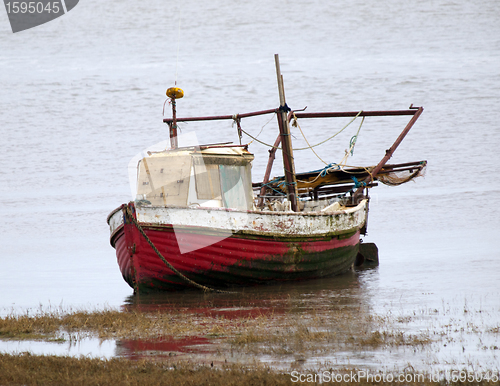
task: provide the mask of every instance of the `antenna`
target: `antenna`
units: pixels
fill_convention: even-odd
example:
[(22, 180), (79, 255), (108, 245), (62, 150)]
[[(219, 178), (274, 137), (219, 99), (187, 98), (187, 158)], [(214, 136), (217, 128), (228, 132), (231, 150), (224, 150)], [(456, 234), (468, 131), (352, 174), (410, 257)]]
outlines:
[(180, 41), (181, 21), (181, 6), (179, 3), (179, 8), (178, 27), (177, 46), (176, 62), (175, 73), (175, 80), (174, 84), (175, 86), (177, 85), (178, 71), (179, 51), (180, 49)]

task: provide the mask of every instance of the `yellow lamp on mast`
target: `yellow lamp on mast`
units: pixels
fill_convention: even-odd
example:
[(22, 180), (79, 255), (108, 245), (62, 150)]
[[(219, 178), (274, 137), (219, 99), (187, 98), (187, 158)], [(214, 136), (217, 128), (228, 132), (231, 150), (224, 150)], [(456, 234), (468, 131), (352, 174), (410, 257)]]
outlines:
[(184, 94), (183, 90), (177, 87), (172, 87), (167, 89), (166, 94), (169, 98), (174, 99), (179, 99), (183, 97), (184, 95)]

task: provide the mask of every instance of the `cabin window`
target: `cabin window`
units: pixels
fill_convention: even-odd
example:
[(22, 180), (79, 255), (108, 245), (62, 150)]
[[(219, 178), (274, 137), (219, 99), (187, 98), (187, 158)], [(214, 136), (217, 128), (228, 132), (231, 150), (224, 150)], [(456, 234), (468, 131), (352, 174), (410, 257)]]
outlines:
[(221, 195), (221, 186), (220, 181), (219, 170), (218, 165), (212, 164), (195, 164), (195, 179), (197, 195), (197, 198), (201, 200), (206, 200), (219, 199), (220, 201)]
[(204, 155), (193, 157), (196, 191), (197, 199), (204, 201), (218, 200), (222, 207), (244, 210), (252, 209), (253, 201), (253, 196), (251, 180), (251, 163), (242, 157), (218, 155)]
[(225, 165), (219, 165), (222, 193), (223, 191), (223, 202), (225, 207), (230, 208), (242, 209), (244, 210), (249, 209), (249, 202), (252, 202), (249, 198), (249, 187), (247, 175), (247, 171), (245, 166)]
[[(139, 162), (138, 169), (138, 175), (137, 194), (143, 197), (154, 205), (162, 206), (163, 205), (186, 205), (189, 182), (189, 175), (191, 167), (191, 159), (190, 155), (182, 156), (172, 157), (145, 157)], [(169, 172), (165, 174), (165, 164), (169, 165)]]

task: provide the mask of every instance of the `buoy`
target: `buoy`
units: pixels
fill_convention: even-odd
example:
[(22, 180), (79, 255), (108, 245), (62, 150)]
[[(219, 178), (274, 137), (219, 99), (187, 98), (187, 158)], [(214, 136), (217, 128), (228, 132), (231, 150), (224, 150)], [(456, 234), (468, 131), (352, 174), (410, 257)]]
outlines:
[(167, 88), (166, 94), (169, 98), (178, 99), (183, 97), (184, 95), (184, 94), (183, 90), (177, 87), (172, 87), (168, 89)]

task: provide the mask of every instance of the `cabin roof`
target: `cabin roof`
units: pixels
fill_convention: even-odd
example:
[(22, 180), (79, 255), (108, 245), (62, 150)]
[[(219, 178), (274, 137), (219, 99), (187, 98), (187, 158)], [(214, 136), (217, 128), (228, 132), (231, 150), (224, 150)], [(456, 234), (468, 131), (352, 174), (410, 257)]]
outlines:
[(252, 160), (254, 158), (253, 154), (248, 151), (245, 146), (239, 145), (201, 145), (203, 146), (182, 147), (175, 149), (167, 149), (163, 151), (155, 152), (148, 152), (149, 157), (164, 157), (183, 156), (200, 154), (199, 155), (229, 156), (242, 157)]

